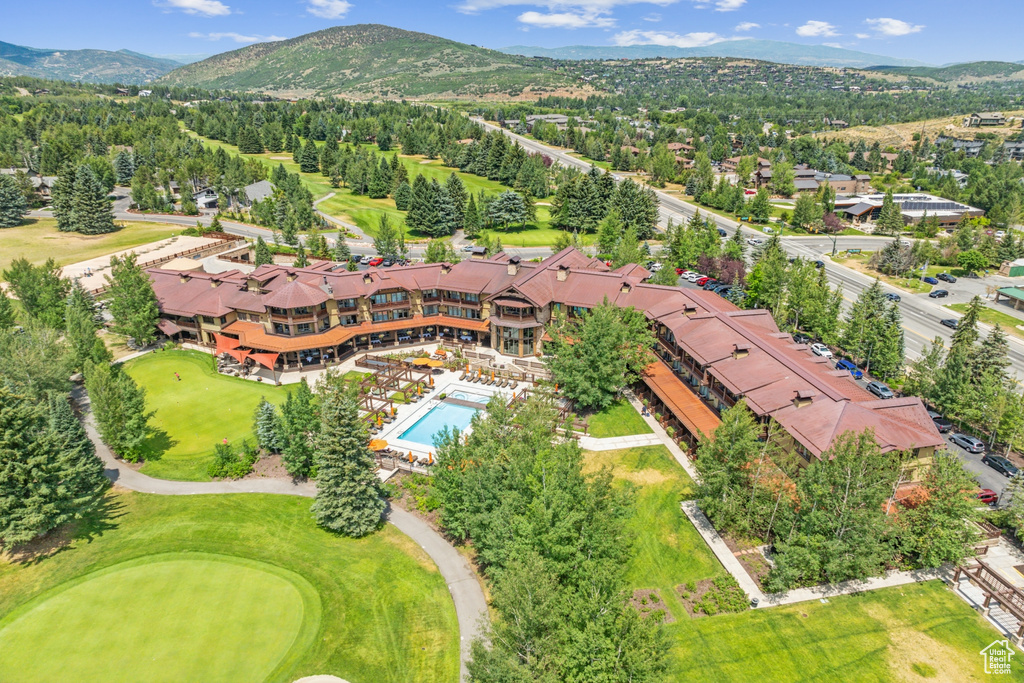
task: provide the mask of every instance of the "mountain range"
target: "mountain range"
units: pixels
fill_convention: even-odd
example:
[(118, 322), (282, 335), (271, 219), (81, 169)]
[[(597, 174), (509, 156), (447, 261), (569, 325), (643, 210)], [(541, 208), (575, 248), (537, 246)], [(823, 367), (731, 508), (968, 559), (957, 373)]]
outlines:
[(92, 49), (70, 50), (40, 49), (0, 42), (0, 76), (10, 76), (19, 75), (58, 80), (105, 83), (144, 84), (182, 65), (178, 62), (149, 56), (126, 50), (111, 51)]
[(570, 77), (557, 72), (550, 61), (507, 54), (430, 35), (376, 24), (334, 27), (282, 41), (260, 43), (217, 55), (180, 68), (159, 79), (162, 84), (221, 89), (240, 89), (260, 91), (281, 96), (302, 96), (342, 94), (353, 97), (504, 97), (521, 94), (525, 90), (543, 92), (572, 84)]
[(587, 46), (581, 45), (552, 48), (525, 46), (514, 46), (499, 48), (502, 53), (570, 60), (672, 58), (713, 57), (729, 57), (753, 59), (793, 65), (862, 68), (877, 66), (926, 67), (931, 65), (916, 60), (895, 58), (840, 48), (818, 45), (808, 45), (768, 40), (745, 39), (725, 41), (702, 47), (684, 48), (652, 45), (616, 46)]

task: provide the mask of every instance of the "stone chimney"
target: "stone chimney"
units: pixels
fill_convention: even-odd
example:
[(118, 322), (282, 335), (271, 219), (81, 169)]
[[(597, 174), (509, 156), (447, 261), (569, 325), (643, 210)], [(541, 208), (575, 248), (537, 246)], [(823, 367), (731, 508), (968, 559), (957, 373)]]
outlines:
[(370, 285), (372, 282), (372, 278), (369, 272), (364, 272), (363, 279), (364, 286), (365, 285)]
[(442, 276), (446, 275), (450, 272), (451, 268), (451, 264), (449, 263), (442, 263), (441, 266), (440, 272)]
[(624, 294), (628, 293), (632, 290), (632, 286), (629, 282), (624, 282), (620, 288), (620, 292)]
[(183, 272), (179, 274), (179, 282), (183, 284), (189, 282), (191, 278), (188, 274), (187, 274)]
[(814, 393), (809, 390), (799, 390), (796, 394), (796, 396), (793, 401), (793, 405), (797, 408), (812, 404)]
[(520, 264), (521, 260), (519, 256), (513, 256), (508, 260), (507, 265), (507, 271), (508, 275), (513, 276), (517, 275), (520, 269)]
[(566, 281), (569, 275), (569, 267), (564, 265), (560, 265), (557, 270), (557, 279), (560, 283)]

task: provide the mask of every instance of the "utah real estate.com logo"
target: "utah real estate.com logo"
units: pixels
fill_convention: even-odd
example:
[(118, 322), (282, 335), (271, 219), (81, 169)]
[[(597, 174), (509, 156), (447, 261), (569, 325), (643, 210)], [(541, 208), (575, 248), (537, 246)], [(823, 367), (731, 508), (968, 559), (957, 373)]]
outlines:
[(1011, 659), (1016, 653), (1010, 646), (1008, 640), (1003, 639), (995, 641), (980, 651), (985, 663), (984, 668), (986, 674), (1011, 674)]

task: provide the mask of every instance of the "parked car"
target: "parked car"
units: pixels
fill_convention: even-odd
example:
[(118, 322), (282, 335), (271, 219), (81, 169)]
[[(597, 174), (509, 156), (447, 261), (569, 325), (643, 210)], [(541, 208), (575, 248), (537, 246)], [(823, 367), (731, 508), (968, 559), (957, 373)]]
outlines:
[(695, 282), (699, 279), (706, 276), (696, 272), (692, 272), (686, 276), (686, 279), (691, 282)]
[(851, 360), (843, 359), (836, 363), (835, 369), (848, 371), (855, 379), (860, 379), (863, 377), (863, 373)]
[(928, 283), (926, 284), (937, 285), (938, 284), (938, 280), (933, 277), (927, 276), (923, 278), (922, 277), (923, 282)]
[(939, 280), (949, 283), (957, 283), (957, 278), (947, 273), (940, 273), (935, 277)]
[(952, 422), (945, 418), (940, 414), (934, 411), (928, 411), (928, 414), (931, 419), (940, 433), (946, 433), (951, 431), (953, 425)]
[(887, 385), (881, 382), (873, 381), (866, 385), (867, 390), (881, 399), (891, 399), (895, 397), (895, 395)]
[(663, 268), (663, 264), (659, 262), (656, 262), (652, 264), (648, 270), (655, 273), (659, 271)]
[(819, 269), (824, 269), (825, 265), (824, 261), (820, 260), (816, 260), (815, 262), (814, 260), (814, 266)]
[(1012, 477), (1017, 474), (1018, 468), (1005, 458), (997, 455), (987, 455), (982, 457), (982, 462), (1007, 477)]
[(466, 245), (464, 245), (461, 249), (461, 251), (465, 252), (469, 252), (473, 250), (474, 245), (470, 244)]
[(375, 257), (368, 262), (368, 266), (375, 267), (380, 266), (384, 260), (382, 257)]
[(692, 281), (695, 284), (702, 287), (712, 279), (707, 276), (702, 276)]
[(998, 494), (994, 491), (987, 488), (982, 488), (976, 494), (979, 502), (989, 505), (994, 505), (998, 500)]
[(716, 287), (713, 291), (717, 294), (723, 297), (728, 297), (732, 290), (732, 285), (723, 285), (725, 286)]
[[(979, 439), (975, 437), (961, 433), (956, 433), (949, 437), (951, 442), (959, 446), (970, 453), (982, 453), (985, 449), (984, 443)], [(990, 456), (994, 458), (999, 456)]]
[(826, 358), (832, 358), (833, 354), (829, 348), (825, 344), (818, 342), (810, 345), (810, 349), (815, 355), (820, 356)]
[(949, 296), (949, 291), (942, 289), (934, 290), (929, 293), (929, 298), (945, 298)]
[(682, 268), (677, 267), (676, 269), (675, 267), (675, 271), (678, 276), (684, 276), (688, 271), (687, 271)]
[(368, 256), (370, 255), (365, 255), (360, 259), (359, 263), (363, 265), (368, 265), (372, 259), (374, 257)]
[(797, 333), (792, 336), (795, 343), (802, 344), (808, 344), (812, 342), (813, 338), (807, 334), (801, 333)]
[(747, 238), (747, 244), (751, 246), (758, 246), (764, 243), (764, 240), (756, 238)]
[(721, 237), (726, 237), (728, 234), (723, 228), (719, 227), (716, 229)]
[(940, 319), (940, 324), (954, 330), (956, 330), (958, 326), (958, 319)]
[(894, 302), (901, 302), (901, 295), (894, 293), (886, 293), (885, 296), (887, 300)]

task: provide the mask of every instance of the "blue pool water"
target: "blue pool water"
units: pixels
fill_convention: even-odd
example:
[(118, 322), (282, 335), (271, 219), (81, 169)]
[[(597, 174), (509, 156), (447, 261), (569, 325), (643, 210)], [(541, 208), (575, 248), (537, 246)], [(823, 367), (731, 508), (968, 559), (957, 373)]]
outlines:
[(477, 409), (448, 403), (441, 403), (430, 410), (411, 427), (402, 433), (398, 438), (430, 447), (434, 447), (434, 438), (446, 427), (463, 431), (469, 426), (473, 417), (478, 411)]

